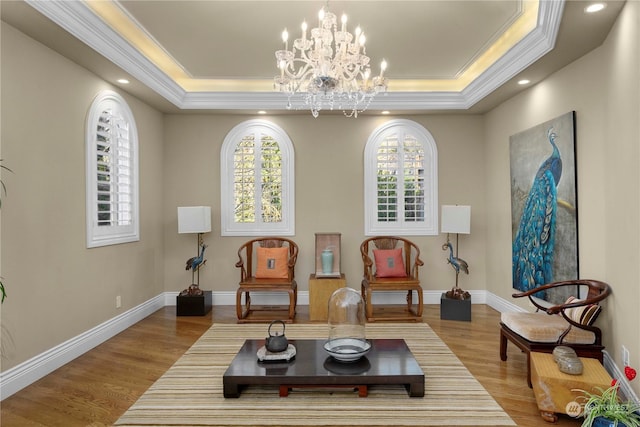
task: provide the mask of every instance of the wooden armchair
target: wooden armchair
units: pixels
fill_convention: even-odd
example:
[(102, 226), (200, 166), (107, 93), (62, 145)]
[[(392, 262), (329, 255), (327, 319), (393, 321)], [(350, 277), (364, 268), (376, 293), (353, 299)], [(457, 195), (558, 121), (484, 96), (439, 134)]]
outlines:
[[(507, 339), (527, 354), (527, 377), (529, 386), (531, 387), (530, 351), (551, 353), (556, 346), (561, 345), (572, 347), (579, 357), (596, 358), (602, 363), (603, 359), (602, 331), (593, 324), (601, 310), (599, 303), (607, 297), (611, 292), (609, 285), (603, 282), (592, 280), (572, 280), (547, 284), (525, 292), (513, 294), (514, 298), (528, 297), (530, 301), (537, 309), (536, 313), (524, 312), (506, 312), (501, 314), (500, 347), (500, 357), (502, 361), (507, 361)], [(534, 298), (534, 294), (542, 290), (568, 286), (587, 291), (586, 299), (576, 299), (572, 296), (563, 304), (547, 307), (543, 306)]]
[[(379, 320), (404, 320), (421, 321), (423, 308), (423, 292), (419, 279), (419, 267), (424, 264), (420, 257), (420, 251), (417, 245), (406, 239), (399, 237), (385, 237), (379, 236), (366, 239), (360, 247), (364, 268), (364, 275), (361, 285), (361, 291), (365, 306), (367, 321), (372, 322)], [(401, 315), (394, 314), (385, 309), (374, 315), (374, 307), (372, 301), (372, 293), (378, 291), (406, 291), (407, 306)], [(417, 305), (414, 309), (413, 300), (413, 291), (417, 293)]]
[[(241, 275), (236, 297), (236, 310), (239, 323), (272, 321), (277, 319), (271, 318), (249, 319), (249, 314), (254, 311), (261, 311), (288, 310), (288, 317), (285, 322), (290, 323), (294, 320), (297, 303), (297, 284), (295, 280), (294, 270), (298, 254), (298, 246), (292, 240), (278, 237), (265, 237), (251, 240), (242, 245), (238, 251), (239, 260), (235, 265), (240, 269)], [(275, 291), (287, 292), (289, 296), (289, 302), (288, 307), (271, 306), (265, 307), (251, 307), (251, 292), (273, 292)], [(244, 304), (242, 304), (242, 294), (246, 295)]]

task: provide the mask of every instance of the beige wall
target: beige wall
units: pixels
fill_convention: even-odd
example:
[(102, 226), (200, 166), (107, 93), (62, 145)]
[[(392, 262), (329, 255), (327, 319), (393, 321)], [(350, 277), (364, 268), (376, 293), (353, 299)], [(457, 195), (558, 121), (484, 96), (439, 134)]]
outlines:
[[(342, 268), (349, 286), (359, 289), (363, 269), (358, 247), (364, 238), (363, 183), (363, 166), (364, 148), (370, 133), (388, 118), (360, 116), (357, 120), (334, 115), (321, 115), (315, 119), (309, 114), (290, 116), (279, 116), (267, 118), (286, 130), (294, 145), (296, 177), (296, 234), (293, 238), (301, 248), (296, 273), (300, 290), (308, 291), (308, 276), (315, 271), (315, 232), (338, 232), (342, 234)], [(165, 187), (166, 265), (166, 291), (179, 291), (190, 283), (190, 273), (184, 270), (185, 261), (196, 253), (196, 236), (177, 234), (177, 205), (211, 205), (213, 209), (213, 233), (205, 235), (207, 264), (200, 272), (201, 288), (222, 291), (236, 291), (240, 273), (234, 266), (237, 261), (237, 249), (248, 237), (220, 237), (220, 148), (227, 133), (237, 124), (255, 117), (208, 115), (170, 115), (165, 118), (165, 140), (166, 174), (172, 178)], [(439, 154), (439, 188), (441, 204), (468, 204), (472, 206), (472, 230), (470, 235), (460, 237), (460, 256), (469, 262), (472, 275), (460, 277), (460, 285), (466, 289), (485, 289), (484, 220), (484, 161), (481, 117), (469, 115), (407, 117), (426, 127), (435, 138)], [(412, 236), (413, 240), (420, 246), (425, 265), (422, 271), (423, 284), (427, 290), (444, 290), (453, 286), (455, 275), (446, 262), (447, 255), (441, 248), (445, 236)]]
[[(604, 331), (604, 343), (618, 366), (622, 366), (621, 346), (625, 345), (631, 353), (631, 366), (640, 367), (640, 312), (637, 305), (640, 299), (639, 263), (640, 255), (640, 182), (638, 168), (640, 157), (640, 56), (640, 2), (627, 2), (614, 29), (603, 46), (556, 73), (524, 93), (511, 99), (486, 115), (485, 125), (487, 201), (487, 233), (493, 238), (487, 241), (487, 290), (506, 299), (510, 299), (511, 289), (509, 177), (509, 136), (572, 110), (576, 111), (577, 166), (578, 184), (580, 277), (607, 281), (613, 288), (615, 294), (605, 302), (605, 309), (597, 323)], [(637, 382), (632, 382), (633, 389), (640, 390)]]
[[(86, 115), (91, 102), (99, 91), (113, 88), (97, 77), (3, 23), (1, 40), (2, 68), (2, 159), (15, 173), (2, 173), (8, 191), (2, 202), (2, 275), (9, 296), (2, 306), (2, 371), (7, 369), (76, 336), (163, 292), (163, 249), (162, 208), (163, 152), (162, 114), (121, 91), (131, 108), (136, 120), (139, 136), (140, 164), (141, 242), (91, 249), (85, 245), (85, 157), (84, 140)], [(122, 309), (115, 309), (116, 294), (122, 296)]]
[[(246, 238), (220, 237), (219, 151), (227, 131), (252, 116), (190, 114), (165, 116), (123, 92), (133, 111), (139, 131), (141, 166), (141, 242), (94, 249), (85, 249), (84, 126), (88, 107), (97, 91), (114, 87), (2, 23), (2, 159), (16, 173), (1, 176), (9, 188), (1, 209), (1, 274), (8, 286), (9, 298), (2, 306), (2, 370), (8, 369), (163, 292), (183, 290), (191, 279), (183, 264), (195, 252), (195, 236), (177, 234), (176, 206), (205, 204), (213, 207), (213, 232), (206, 236), (208, 262), (201, 273), (202, 288), (233, 292), (237, 284), (236, 249)], [(468, 204), (472, 206), (472, 234), (461, 237), (461, 256), (470, 263), (471, 275), (460, 277), (463, 289), (484, 289), (511, 301), (511, 249), (508, 136), (572, 110), (577, 111), (579, 234), (581, 275), (610, 281), (615, 291), (598, 323), (605, 329), (605, 343), (620, 366), (620, 345), (625, 344), (631, 352), (633, 366), (640, 366), (639, 298), (640, 254), (640, 180), (638, 169), (640, 136), (639, 2), (627, 2), (612, 34), (603, 46), (484, 116), (458, 114), (410, 116), (433, 133), (439, 152), (439, 204)], [(363, 150), (370, 133), (387, 118), (362, 116), (356, 120), (323, 114), (317, 119), (305, 115), (269, 117), (289, 134), (296, 151), (296, 240), (301, 248), (297, 274), (301, 290), (308, 290), (307, 275), (314, 270), (314, 232), (333, 231), (342, 232), (343, 269), (351, 287), (358, 287), (362, 269), (357, 247), (363, 238)], [(426, 290), (445, 290), (453, 284), (453, 273), (441, 248), (443, 236), (413, 237), (421, 247), (424, 261), (423, 280)], [(123, 309), (115, 310), (115, 295), (122, 295)]]

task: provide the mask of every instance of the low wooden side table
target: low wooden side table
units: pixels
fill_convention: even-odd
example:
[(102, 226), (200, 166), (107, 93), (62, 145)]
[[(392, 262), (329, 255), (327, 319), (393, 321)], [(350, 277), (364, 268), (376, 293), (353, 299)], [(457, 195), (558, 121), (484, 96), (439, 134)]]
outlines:
[(311, 274), (309, 278), (309, 313), (311, 321), (328, 321), (328, 302), (334, 291), (346, 286), (345, 274), (341, 274), (340, 278), (316, 278), (316, 274)]
[(612, 379), (602, 365), (597, 359), (585, 358), (580, 358), (583, 365), (583, 373), (579, 375), (572, 375), (561, 372), (553, 358), (552, 354), (537, 352), (530, 352), (531, 380), (537, 404), (543, 419), (548, 422), (555, 423), (558, 418), (556, 414), (561, 413), (566, 414), (567, 405), (583, 394), (578, 391), (572, 391), (572, 389), (579, 389), (591, 392), (596, 392), (595, 387), (600, 387), (604, 389), (610, 387)]

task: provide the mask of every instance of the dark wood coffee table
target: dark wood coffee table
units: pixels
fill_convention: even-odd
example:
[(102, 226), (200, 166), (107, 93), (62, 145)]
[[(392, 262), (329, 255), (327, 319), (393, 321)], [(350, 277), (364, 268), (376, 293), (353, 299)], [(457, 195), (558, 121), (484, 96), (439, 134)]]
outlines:
[(224, 398), (239, 398), (242, 387), (252, 385), (278, 385), (281, 396), (286, 397), (292, 388), (357, 388), (361, 397), (367, 397), (368, 386), (389, 384), (404, 385), (411, 397), (424, 397), (424, 374), (407, 345), (403, 339), (377, 339), (369, 340), (372, 345), (367, 355), (354, 362), (339, 362), (327, 354), (323, 347), (326, 340), (289, 340), (296, 348), (296, 357), (289, 362), (277, 361), (258, 361), (257, 350), (264, 345), (264, 340), (246, 340), (226, 371), (223, 377), (223, 388)]

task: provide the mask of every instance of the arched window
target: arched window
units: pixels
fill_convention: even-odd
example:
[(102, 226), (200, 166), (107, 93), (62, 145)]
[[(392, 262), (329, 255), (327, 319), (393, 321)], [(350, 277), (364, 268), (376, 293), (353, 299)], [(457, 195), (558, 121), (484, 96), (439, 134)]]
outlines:
[(437, 158), (437, 149), (434, 138), (424, 127), (413, 121), (399, 119), (390, 121), (380, 126), (370, 135), (365, 150), (364, 178), (365, 200), (365, 235), (438, 235)]
[(114, 91), (104, 91), (99, 93), (92, 103), (87, 117), (86, 136), (86, 212), (87, 248), (135, 241), (139, 241), (138, 174), (138, 141), (136, 125), (132, 112), (124, 99)]
[(295, 235), (294, 170), (294, 155), (293, 146), (288, 136), (281, 128), (266, 120), (250, 120), (235, 126), (227, 135), (221, 148), (221, 234), (229, 236), (248, 236)]

